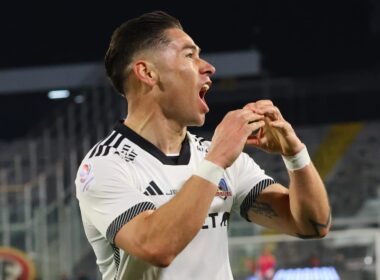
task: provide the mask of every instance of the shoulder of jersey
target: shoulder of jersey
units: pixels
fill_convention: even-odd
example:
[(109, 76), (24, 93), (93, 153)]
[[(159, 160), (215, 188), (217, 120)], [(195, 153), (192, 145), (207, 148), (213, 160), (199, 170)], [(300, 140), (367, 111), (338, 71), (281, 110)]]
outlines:
[(118, 132), (112, 131), (106, 138), (99, 142), (91, 149), (87, 155), (88, 159), (100, 157), (106, 157), (112, 155), (116, 155), (128, 162), (133, 161), (137, 155), (136, 148), (134, 144)]

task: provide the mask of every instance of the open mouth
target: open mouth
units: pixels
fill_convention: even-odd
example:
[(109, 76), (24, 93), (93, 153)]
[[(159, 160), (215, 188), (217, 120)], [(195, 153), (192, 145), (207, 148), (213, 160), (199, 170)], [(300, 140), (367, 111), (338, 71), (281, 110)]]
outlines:
[(199, 95), (202, 100), (204, 100), (204, 98), (206, 94), (207, 90), (208, 91), (210, 87), (208, 84), (204, 84), (200, 90)]

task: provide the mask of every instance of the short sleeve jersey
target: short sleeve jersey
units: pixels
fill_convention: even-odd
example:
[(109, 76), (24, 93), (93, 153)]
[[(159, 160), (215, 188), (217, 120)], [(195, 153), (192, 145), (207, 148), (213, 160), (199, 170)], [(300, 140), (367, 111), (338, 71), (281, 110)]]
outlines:
[(160, 268), (143, 261), (116, 247), (113, 240), (119, 229), (140, 213), (147, 210), (156, 209), (173, 198), (183, 185), (192, 175), (207, 153), (211, 142), (187, 132), (179, 156), (175, 158), (167, 156), (151, 143), (121, 123), (118, 123), (110, 134), (91, 149), (80, 164), (76, 179), (76, 191), (79, 202), (85, 233), (95, 253), (98, 265), (104, 279), (182, 280), (205, 279), (229, 280), (233, 279), (228, 256), (228, 239), (227, 228), (231, 211), (235, 210), (248, 220), (247, 213), (250, 206), (262, 190), (274, 182), (245, 152), (239, 156), (232, 166), (226, 169), (219, 183), (219, 188), (216, 193), (202, 227), (193, 239), (168, 267)]

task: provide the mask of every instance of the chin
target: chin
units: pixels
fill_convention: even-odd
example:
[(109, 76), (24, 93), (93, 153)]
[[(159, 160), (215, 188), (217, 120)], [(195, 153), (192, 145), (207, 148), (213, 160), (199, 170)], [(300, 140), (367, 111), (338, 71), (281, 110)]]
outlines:
[(205, 121), (205, 115), (201, 115), (203, 116), (199, 118), (196, 120), (191, 121), (193, 122), (188, 122), (190, 123), (186, 126), (199, 127), (200, 127), (204, 125)]

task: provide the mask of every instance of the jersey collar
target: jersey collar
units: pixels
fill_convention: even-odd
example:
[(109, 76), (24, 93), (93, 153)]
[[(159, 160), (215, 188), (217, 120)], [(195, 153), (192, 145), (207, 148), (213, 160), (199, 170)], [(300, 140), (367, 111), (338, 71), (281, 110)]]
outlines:
[(153, 144), (147, 140), (125, 125), (124, 125), (122, 120), (115, 125), (114, 130), (122, 135), (156, 158), (163, 164), (168, 165), (186, 165), (189, 163), (191, 154), (190, 151), (190, 147), (188, 138), (187, 134), (182, 144), (182, 145), (178, 159), (177, 161), (172, 158), (167, 156)]

